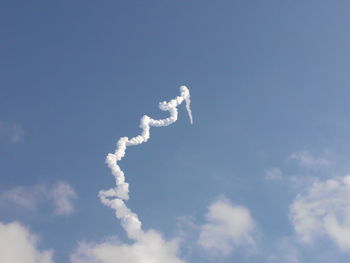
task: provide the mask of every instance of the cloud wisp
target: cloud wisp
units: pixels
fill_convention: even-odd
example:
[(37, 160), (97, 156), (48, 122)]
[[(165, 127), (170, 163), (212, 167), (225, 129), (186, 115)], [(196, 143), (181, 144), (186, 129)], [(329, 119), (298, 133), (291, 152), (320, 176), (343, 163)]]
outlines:
[(311, 154), (309, 151), (305, 150), (301, 150), (303, 151), (294, 152), (294, 153), (290, 155), (289, 159), (291, 160), (295, 160), (301, 167), (313, 170), (323, 169), (331, 166), (333, 164), (332, 163), (329, 159), (324, 156), (318, 156)]
[(73, 188), (70, 184), (61, 181), (54, 184), (55, 185), (50, 186), (43, 184), (39, 184), (32, 186), (17, 186), (11, 189), (4, 191), (0, 196), (0, 202), (1, 206), (14, 205), (17, 207), (26, 209), (30, 210), (34, 210), (46, 203), (52, 204), (54, 211), (54, 215), (67, 215), (71, 214), (74, 210), (74, 201), (77, 197), (77, 195)]
[(277, 167), (273, 167), (273, 168), (265, 170), (265, 179), (268, 180), (282, 180), (283, 178), (283, 173), (281, 169)]
[(11, 142), (12, 143), (18, 143), (22, 141), (25, 134), (25, 132), (21, 125), (14, 123), (5, 122), (0, 120), (0, 139)]
[(273, 181), (289, 185), (297, 191), (301, 188), (307, 187), (315, 182), (322, 177), (328, 177), (330, 173), (334, 175), (335, 164), (334, 155), (329, 151), (324, 151), (316, 153), (308, 150), (302, 150), (291, 153), (285, 161), (283, 167), (274, 167), (265, 170), (264, 179), (268, 181)]

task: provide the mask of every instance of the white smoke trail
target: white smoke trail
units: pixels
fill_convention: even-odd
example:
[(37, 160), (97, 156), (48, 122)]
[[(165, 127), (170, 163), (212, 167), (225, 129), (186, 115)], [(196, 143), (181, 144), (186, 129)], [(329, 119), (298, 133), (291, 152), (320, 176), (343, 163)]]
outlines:
[(117, 163), (119, 161), (125, 156), (125, 151), (128, 146), (138, 145), (142, 143), (147, 142), (150, 137), (150, 126), (160, 127), (167, 126), (175, 122), (178, 117), (178, 112), (177, 107), (184, 101), (185, 101), (191, 125), (193, 121), (190, 106), (190, 92), (186, 86), (180, 86), (180, 95), (168, 102), (159, 102), (159, 108), (163, 111), (169, 111), (170, 117), (164, 119), (156, 120), (146, 115), (141, 118), (140, 125), (142, 131), (141, 135), (139, 135), (130, 139), (127, 137), (121, 137), (118, 141), (115, 153), (109, 153), (106, 158), (106, 162), (116, 180), (116, 187), (106, 190), (99, 191), (99, 197), (102, 203), (115, 210), (117, 218), (121, 220), (121, 223), (129, 238), (135, 240), (140, 240), (144, 234), (141, 227), (141, 223), (137, 215), (128, 208), (123, 200), (129, 200), (129, 184), (125, 182), (125, 177), (123, 172)]

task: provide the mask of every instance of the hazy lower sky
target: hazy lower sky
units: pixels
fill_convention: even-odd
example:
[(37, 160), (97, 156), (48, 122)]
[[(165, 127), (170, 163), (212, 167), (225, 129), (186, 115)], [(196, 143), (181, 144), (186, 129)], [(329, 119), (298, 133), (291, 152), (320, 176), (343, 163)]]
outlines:
[[(350, 250), (350, 155), (350, 33), (350, 3), (346, 1), (226, 1), (192, 0), (96, 1), (13, 1), (0, 2), (0, 260), (5, 263), (179, 263), (299, 263), (348, 262)], [(129, 239), (113, 211), (99, 202), (98, 191), (116, 186), (105, 161), (106, 155), (115, 150), (117, 140), (123, 136), (133, 137), (140, 134), (139, 122), (144, 113), (155, 119), (167, 118), (169, 113), (158, 110), (158, 102), (178, 97), (181, 84), (190, 89), (194, 124), (190, 124), (184, 104), (178, 105), (179, 117), (177, 122), (168, 127), (161, 128), (151, 127), (151, 139), (145, 144), (128, 148), (125, 158), (119, 163), (129, 184), (130, 200), (125, 203), (140, 219), (145, 236), (138, 240)]]

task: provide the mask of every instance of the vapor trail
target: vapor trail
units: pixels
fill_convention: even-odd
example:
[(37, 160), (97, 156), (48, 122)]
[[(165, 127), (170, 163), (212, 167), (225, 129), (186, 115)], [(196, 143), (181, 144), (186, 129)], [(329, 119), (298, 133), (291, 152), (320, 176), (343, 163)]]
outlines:
[(129, 184), (125, 180), (124, 173), (119, 166), (118, 163), (125, 155), (126, 148), (129, 146), (138, 145), (142, 143), (147, 142), (150, 137), (150, 126), (161, 127), (168, 126), (176, 121), (178, 117), (178, 112), (177, 107), (184, 101), (185, 101), (191, 125), (193, 121), (190, 106), (190, 92), (186, 86), (180, 86), (180, 96), (167, 102), (164, 101), (159, 103), (159, 108), (163, 111), (169, 111), (170, 117), (164, 119), (156, 120), (146, 115), (143, 116), (140, 121), (140, 127), (142, 131), (141, 135), (136, 136), (132, 138), (122, 137), (118, 140), (115, 153), (109, 153), (106, 158), (106, 162), (112, 173), (115, 178), (116, 183), (116, 187), (106, 190), (99, 191), (99, 197), (102, 203), (115, 210), (116, 216), (119, 219), (129, 238), (135, 240), (140, 240), (144, 233), (141, 227), (141, 223), (137, 215), (128, 208), (123, 200), (129, 200)]

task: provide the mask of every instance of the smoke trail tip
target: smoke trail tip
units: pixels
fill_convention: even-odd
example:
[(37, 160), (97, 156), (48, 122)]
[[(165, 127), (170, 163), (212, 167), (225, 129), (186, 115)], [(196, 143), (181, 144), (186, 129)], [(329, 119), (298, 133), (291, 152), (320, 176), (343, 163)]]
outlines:
[(184, 99), (186, 103), (186, 107), (190, 121), (191, 125), (193, 125), (193, 121), (192, 112), (190, 106), (191, 101), (190, 98), (190, 93), (188, 88), (184, 85), (180, 86), (180, 89), (181, 95)]

